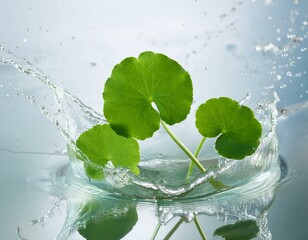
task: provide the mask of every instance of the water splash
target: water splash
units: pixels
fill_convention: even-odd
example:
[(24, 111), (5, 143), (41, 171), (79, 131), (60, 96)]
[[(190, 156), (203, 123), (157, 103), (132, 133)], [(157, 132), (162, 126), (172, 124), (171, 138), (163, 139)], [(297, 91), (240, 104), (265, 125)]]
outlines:
[[(69, 93), (52, 82), (46, 74), (38, 68), (34, 66), (26, 59), (18, 57), (0, 45), (0, 63), (15, 67), (19, 71), (40, 81), (42, 84), (36, 94), (30, 95), (24, 94), (25, 90), (19, 86), (15, 86), (15, 83), (10, 82), (5, 84), (1, 84), (3, 87), (10, 84), (15, 87), (15, 89), (19, 94), (16, 96), (21, 96), (32, 103), (38, 105), (40, 110), (48, 119), (54, 123), (64, 137), (67, 142), (73, 146), (80, 134), (96, 124), (105, 122), (104, 118), (98, 114), (91, 108), (83, 104), (80, 100)], [(33, 84), (27, 83), (31, 86)], [(23, 83), (19, 84), (23, 86)]]
[[(277, 143), (276, 137), (274, 133), (276, 122), (276, 100), (272, 103), (260, 104), (255, 111), (257, 117), (263, 125), (263, 134), (260, 146), (254, 155), (248, 157), (243, 161), (234, 161), (217, 157), (209, 161), (200, 159), (209, 171), (205, 174), (196, 173), (190, 182), (185, 182), (186, 169), (189, 162), (187, 159), (180, 161), (177, 159), (169, 159), (151, 157), (145, 161), (141, 161), (140, 166), (141, 172), (140, 176), (135, 176), (125, 169), (109, 167), (102, 169), (105, 173), (106, 178), (104, 182), (90, 182), (95, 186), (102, 189), (135, 198), (154, 199), (166, 199), (183, 197), (188, 198), (194, 198), (214, 194), (218, 191), (209, 184), (203, 184), (208, 182), (210, 178), (216, 178), (220, 181), (222, 181), (230, 188), (238, 187), (256, 177), (260, 173), (271, 171), (272, 166), (278, 158)], [(18, 58), (17, 56), (1, 47), (0, 62), (13, 66), (23, 73), (31, 76), (40, 81), (44, 90), (47, 91), (42, 99), (39, 94), (30, 96), (24, 95), (23, 97), (38, 105), (42, 113), (53, 122), (63, 135), (69, 146), (69, 152), (79, 151), (75, 145), (75, 141), (82, 132), (99, 123), (105, 122), (103, 116), (98, 114), (92, 109), (84, 105), (81, 101), (53, 83), (48, 76), (25, 59)], [(72, 160), (76, 157), (71, 153), (71, 163), (81, 168), (75, 175), (83, 171), (83, 166), (77, 161)], [(246, 172), (240, 175), (241, 181), (235, 180), (232, 173)], [(249, 101), (250, 95), (248, 94), (241, 102)], [(249, 169), (249, 171), (242, 171), (245, 169)]]
[[(89, 181), (84, 172), (83, 164), (77, 160), (74, 154), (78, 150), (75, 146), (75, 141), (81, 133), (94, 125), (105, 122), (104, 118), (89, 107), (85, 106), (81, 101), (56, 85), (40, 70), (24, 59), (19, 58), (12, 53), (0, 46), (0, 62), (14, 67), (37, 80), (42, 84), (43, 98), (39, 93), (30, 96), (25, 94), (18, 85), (15, 90), (21, 92), (22, 97), (37, 105), (43, 114), (54, 123), (69, 144), (70, 163), (57, 170), (50, 180), (51, 184), (50, 192), (55, 196), (68, 201), (68, 212), (66, 222), (57, 239), (68, 239), (74, 231), (85, 227), (90, 219), (103, 217), (106, 209), (101, 206), (97, 208), (95, 213), (83, 212), (87, 202), (95, 202), (106, 203), (114, 211), (111, 215), (125, 215), (128, 209), (134, 208), (137, 202), (149, 201), (157, 204), (159, 221), (165, 224), (178, 215), (190, 222), (196, 214), (218, 215), (216, 216), (233, 221), (241, 219), (254, 219), (258, 221), (263, 239), (270, 239), (270, 233), (267, 227), (265, 216), (266, 210), (274, 199), (275, 192), (280, 176), (280, 164), (278, 160), (278, 142), (275, 134), (278, 112), (275, 105), (279, 99), (275, 93), (273, 102), (260, 103), (255, 110), (255, 115), (263, 125), (263, 132), (259, 149), (251, 156), (247, 157), (242, 161), (234, 161), (218, 157), (200, 160), (209, 169), (205, 174), (195, 173), (190, 181), (186, 182), (185, 177), (189, 163), (187, 159), (180, 160), (176, 158), (149, 156), (143, 153), (144, 158), (140, 165), (141, 175), (136, 177), (126, 169), (107, 167), (103, 169), (106, 177), (104, 182)], [(228, 188), (223, 191), (215, 189), (209, 182), (212, 177), (224, 183)], [(250, 99), (250, 93), (240, 103), (242, 104)], [(45, 222), (46, 216), (40, 219), (36, 223)], [(2, 84), (4, 89), (7, 84)]]

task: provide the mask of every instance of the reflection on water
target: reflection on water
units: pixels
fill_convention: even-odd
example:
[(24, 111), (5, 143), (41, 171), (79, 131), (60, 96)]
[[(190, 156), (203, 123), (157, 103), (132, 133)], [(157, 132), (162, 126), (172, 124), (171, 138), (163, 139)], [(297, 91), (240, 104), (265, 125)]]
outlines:
[[(193, 200), (158, 201), (149, 203), (145, 203), (141, 200), (135, 200), (121, 196), (116, 196), (89, 183), (85, 175), (77, 172), (81, 169), (75, 166), (80, 163), (72, 162), (56, 170), (53, 176), (52, 194), (59, 197), (67, 199), (67, 215), (66, 220), (58, 239), (68, 239), (76, 230), (87, 239), (120, 239), (131, 231), (137, 221), (144, 221), (138, 217), (137, 208), (142, 208), (143, 204), (151, 204), (154, 209), (160, 223), (165, 224), (173, 218), (179, 217), (186, 222), (193, 222), (195, 217), (202, 214), (213, 215), (217, 216), (225, 221), (225, 223), (244, 221), (255, 221), (261, 238), (264, 239), (271, 239), (271, 234), (267, 226), (266, 213), (275, 196), (277, 185), (280, 176), (278, 173), (275, 180), (268, 177), (263, 179), (259, 179), (254, 183), (247, 183), (246, 186), (215, 194), (210, 197), (200, 198)], [(246, 224), (233, 225), (234, 228), (247, 228)], [(151, 236), (151, 232), (147, 231), (149, 240)], [(244, 231), (250, 236), (248, 229)], [(160, 232), (157, 239), (161, 239)], [(256, 227), (251, 228), (254, 232)], [(274, 170), (271, 174), (275, 175)], [(252, 239), (250, 238), (241, 238), (244, 239)]]

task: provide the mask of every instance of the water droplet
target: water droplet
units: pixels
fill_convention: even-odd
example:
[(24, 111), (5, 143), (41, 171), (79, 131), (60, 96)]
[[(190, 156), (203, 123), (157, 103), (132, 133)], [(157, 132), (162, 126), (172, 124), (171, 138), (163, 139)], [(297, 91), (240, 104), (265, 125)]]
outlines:
[(256, 45), (255, 48), (256, 51), (259, 52), (262, 50), (262, 47), (258, 45)]
[(31, 220), (30, 223), (30, 225), (34, 225), (40, 222), (39, 221), (39, 220), (34, 219), (36, 220)]
[(287, 76), (292, 77), (293, 76), (292, 72), (288, 71), (287, 74)]
[(63, 149), (62, 152), (62, 154), (67, 154), (67, 149)]
[(277, 75), (276, 78), (277, 81), (281, 80), (282, 76), (281, 75)]
[(287, 39), (294, 39), (296, 36), (293, 34), (287, 34)]
[(294, 66), (295, 64), (294, 60), (293, 62), (292, 60), (289, 64), (290, 66)]

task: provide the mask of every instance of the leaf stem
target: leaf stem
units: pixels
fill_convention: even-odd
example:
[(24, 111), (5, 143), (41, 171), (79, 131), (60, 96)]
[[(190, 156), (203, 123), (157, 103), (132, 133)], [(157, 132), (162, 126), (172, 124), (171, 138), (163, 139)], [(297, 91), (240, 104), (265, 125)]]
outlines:
[(198, 221), (197, 216), (194, 217), (194, 222), (198, 230), (200, 235), (203, 240), (207, 240), (205, 235)]
[(156, 237), (161, 226), (160, 222), (159, 221), (158, 224), (157, 224), (153, 234), (151, 238), (151, 240), (155, 240)]
[(183, 143), (177, 138), (169, 128), (165, 122), (161, 121), (162, 126), (163, 126), (169, 135), (175, 142), (185, 153), (194, 163), (200, 170), (200, 171), (204, 173), (206, 171), (205, 169), (199, 161)]
[[(188, 179), (191, 174), (192, 171), (195, 164), (200, 170), (200, 171), (204, 173), (206, 171), (197, 158), (202, 147), (207, 137), (203, 137), (203, 138), (199, 144), (194, 154), (192, 154), (190, 150), (177, 138), (169, 128), (165, 122), (161, 121), (162, 126), (164, 127), (166, 131), (169, 135), (175, 142), (187, 155), (192, 161), (190, 164), (186, 179)], [(182, 217), (177, 223), (169, 232), (164, 239), (164, 240), (168, 240), (174, 233), (178, 228), (184, 221)], [(194, 218), (194, 222), (197, 228), (199, 233), (203, 240), (206, 240), (206, 237), (198, 221), (196, 215)], [(155, 237), (151, 239), (153, 240), (155, 238), (159, 229), (160, 225), (158, 226), (157, 226), (153, 235)]]
[(195, 157), (198, 157), (200, 150), (201, 150), (204, 143), (206, 139), (206, 137), (203, 137), (203, 138), (199, 144), (197, 149), (195, 153), (194, 152)]
[[(195, 157), (197, 158), (201, 149), (202, 149), (202, 147), (206, 139), (206, 137), (203, 137), (196, 150), (194, 154)], [(191, 162), (186, 176), (186, 180), (188, 180), (192, 172), (194, 166), (194, 162)]]
[(178, 228), (184, 221), (182, 217), (176, 224), (169, 232), (163, 240), (167, 240), (171, 238), (171, 237)]

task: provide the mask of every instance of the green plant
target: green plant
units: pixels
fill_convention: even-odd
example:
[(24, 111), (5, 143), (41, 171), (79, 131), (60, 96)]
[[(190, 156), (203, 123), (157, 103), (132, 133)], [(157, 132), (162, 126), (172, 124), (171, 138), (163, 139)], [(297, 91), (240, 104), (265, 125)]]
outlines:
[[(187, 176), (191, 174), (193, 166), (197, 166), (202, 173), (206, 170), (197, 158), (206, 138), (217, 137), (215, 148), (221, 156), (238, 160), (254, 153), (258, 146), (262, 130), (261, 124), (255, 119), (251, 109), (238, 103), (230, 98), (224, 97), (211, 99), (200, 105), (196, 113), (196, 126), (203, 138), (194, 154), (179, 140), (168, 126), (185, 120), (190, 111), (193, 98), (193, 90), (191, 78), (188, 73), (175, 61), (162, 54), (147, 51), (140, 54), (138, 58), (130, 57), (125, 59), (113, 69), (111, 77), (107, 79), (103, 93), (104, 105), (104, 115), (110, 124), (98, 125), (81, 134), (76, 143), (77, 147), (86, 155), (88, 159), (96, 165), (104, 167), (109, 161), (116, 167), (125, 167), (137, 174), (139, 173), (138, 164), (140, 160), (139, 147), (137, 140), (143, 140), (152, 136), (162, 125), (170, 136), (192, 161)], [(103, 174), (85, 162), (85, 167), (88, 177), (95, 179), (103, 179)], [(222, 184), (211, 179), (212, 185), (218, 187)]]
[[(169, 135), (191, 160), (187, 175), (188, 179), (195, 164), (203, 172), (207, 171), (198, 159), (198, 155), (204, 143), (207, 138), (217, 138), (215, 145), (216, 150), (221, 156), (238, 160), (254, 153), (258, 147), (262, 129), (261, 125), (255, 118), (251, 109), (229, 98), (225, 97), (211, 99), (200, 105), (196, 112), (196, 127), (203, 137), (194, 155), (171, 130), (169, 126), (185, 120), (190, 111), (193, 100), (193, 90), (191, 78), (188, 73), (175, 61), (162, 54), (158, 54), (151, 52), (144, 52), (139, 55), (138, 59), (131, 57), (125, 59), (113, 69), (111, 77), (107, 79), (103, 93), (104, 105), (104, 115), (109, 124), (98, 125), (81, 134), (76, 143), (78, 147), (94, 165), (94, 167), (84, 161), (86, 173), (91, 179), (103, 179), (103, 173), (97, 166), (104, 167), (109, 161), (116, 167), (122, 167), (129, 168), (135, 175), (139, 173), (138, 164), (140, 160), (139, 147), (137, 140), (143, 140), (150, 137), (162, 126)], [(218, 189), (228, 188), (224, 184), (211, 177), (208, 182)], [(206, 238), (195, 216), (194, 221), (202, 239)], [(158, 224), (152, 238), (154, 239), (161, 225)]]

